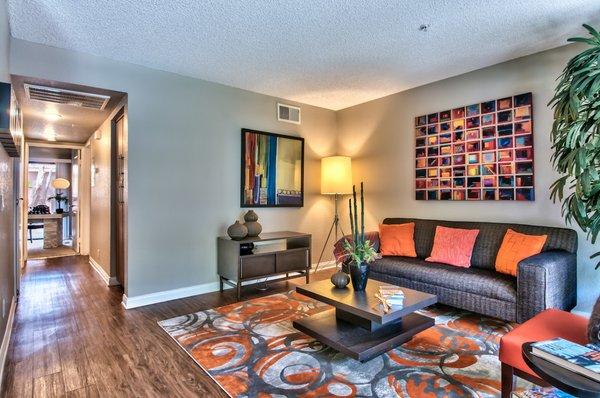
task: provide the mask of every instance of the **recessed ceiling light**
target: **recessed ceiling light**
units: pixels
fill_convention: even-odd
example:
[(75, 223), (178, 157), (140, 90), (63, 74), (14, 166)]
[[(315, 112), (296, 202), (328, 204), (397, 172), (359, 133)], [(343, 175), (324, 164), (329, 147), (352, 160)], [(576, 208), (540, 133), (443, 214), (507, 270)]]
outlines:
[(47, 120), (52, 122), (60, 120), (62, 117), (60, 114), (56, 113), (46, 113), (45, 116)]
[(44, 131), (44, 135), (47, 140), (50, 141), (56, 141), (56, 134), (52, 126), (47, 126)]

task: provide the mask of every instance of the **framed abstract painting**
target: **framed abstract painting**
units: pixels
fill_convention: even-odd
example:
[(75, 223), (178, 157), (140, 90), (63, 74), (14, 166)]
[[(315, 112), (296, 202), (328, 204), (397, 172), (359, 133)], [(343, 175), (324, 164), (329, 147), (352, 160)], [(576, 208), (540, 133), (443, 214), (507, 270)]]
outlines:
[(241, 207), (245, 208), (252, 207), (302, 207), (304, 196), (304, 138), (246, 129), (242, 129), (241, 185)]
[(420, 200), (453, 200), (457, 201), (500, 200), (533, 201), (535, 197), (534, 192), (533, 111), (532, 92), (512, 96), (454, 108), (421, 116), (415, 117), (415, 199)]

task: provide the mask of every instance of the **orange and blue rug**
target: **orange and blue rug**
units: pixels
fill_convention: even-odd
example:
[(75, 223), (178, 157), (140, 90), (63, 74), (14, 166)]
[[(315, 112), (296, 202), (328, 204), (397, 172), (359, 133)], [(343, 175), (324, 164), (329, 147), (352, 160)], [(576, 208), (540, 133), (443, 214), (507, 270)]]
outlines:
[(161, 326), (221, 387), (231, 397), (257, 397), (264, 398), (297, 397), (301, 398), (340, 397), (498, 397), (500, 393), (500, 365), (498, 351), (500, 338), (513, 327), (510, 323), (447, 307), (437, 306), (420, 313), (435, 318), (435, 326), (418, 334), (405, 344), (365, 363), (354, 360), (327, 347), (294, 329), (291, 324), (293, 320), (331, 308), (327, 305), (293, 292), (277, 294), (182, 316), (159, 322)]

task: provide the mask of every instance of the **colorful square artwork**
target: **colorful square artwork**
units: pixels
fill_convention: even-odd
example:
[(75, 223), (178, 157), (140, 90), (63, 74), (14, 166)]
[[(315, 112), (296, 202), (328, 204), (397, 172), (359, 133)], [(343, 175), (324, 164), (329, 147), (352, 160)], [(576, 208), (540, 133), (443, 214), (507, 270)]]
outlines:
[(415, 117), (415, 140), (416, 190), (415, 199), (420, 200), (449, 200), (458, 201), (501, 200), (534, 201), (533, 99), (531, 92), (512, 96), (491, 100)]

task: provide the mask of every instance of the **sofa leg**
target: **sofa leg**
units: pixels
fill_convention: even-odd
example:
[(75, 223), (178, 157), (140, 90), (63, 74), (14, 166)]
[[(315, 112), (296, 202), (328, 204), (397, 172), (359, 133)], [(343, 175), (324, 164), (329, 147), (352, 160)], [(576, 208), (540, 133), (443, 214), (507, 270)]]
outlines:
[(501, 398), (510, 398), (511, 394), (515, 387), (515, 381), (514, 372), (514, 368), (502, 362), (501, 367)]

